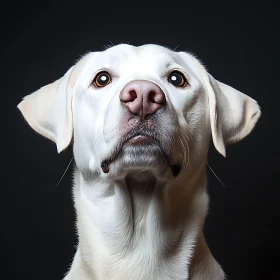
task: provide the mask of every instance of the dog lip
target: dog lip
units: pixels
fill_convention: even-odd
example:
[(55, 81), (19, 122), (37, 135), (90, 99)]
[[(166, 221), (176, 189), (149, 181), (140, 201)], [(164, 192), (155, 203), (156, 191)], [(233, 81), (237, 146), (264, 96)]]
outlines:
[(153, 137), (152, 137), (148, 135), (143, 134), (139, 134), (129, 138), (128, 140), (123, 143), (123, 147), (125, 145), (130, 145), (134, 146), (144, 144), (149, 144), (156, 141), (155, 140)]

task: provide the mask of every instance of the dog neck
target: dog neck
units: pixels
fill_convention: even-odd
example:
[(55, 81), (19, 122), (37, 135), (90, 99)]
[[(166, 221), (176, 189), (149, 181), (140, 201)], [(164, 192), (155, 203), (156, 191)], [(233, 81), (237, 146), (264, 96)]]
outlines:
[[(170, 183), (161, 182), (154, 177), (146, 174), (129, 174), (124, 179), (113, 181), (98, 177), (92, 180), (85, 180), (81, 173), (76, 170), (75, 174), (74, 195), (77, 214), (77, 223), (79, 238), (79, 248), (74, 262), (81, 261), (91, 279), (170, 279), (170, 275), (179, 276), (172, 279), (186, 279), (188, 272), (188, 265), (193, 254), (197, 235), (201, 228), (206, 211), (208, 202), (205, 187), (206, 182), (205, 169), (203, 168), (192, 178), (182, 178)], [(93, 266), (98, 262), (98, 269)], [(145, 270), (141, 269), (144, 264)]]

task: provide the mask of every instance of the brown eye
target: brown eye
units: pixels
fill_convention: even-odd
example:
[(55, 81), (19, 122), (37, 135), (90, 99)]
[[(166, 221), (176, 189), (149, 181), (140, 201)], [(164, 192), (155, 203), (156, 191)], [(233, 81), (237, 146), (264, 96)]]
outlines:
[(105, 71), (101, 71), (103, 72), (98, 73), (94, 79), (93, 82), (96, 87), (104, 87), (110, 83), (111, 81), (111, 77), (109, 73)]
[(178, 71), (173, 71), (170, 75), (168, 81), (176, 87), (185, 87), (187, 85), (187, 81), (183, 74)]

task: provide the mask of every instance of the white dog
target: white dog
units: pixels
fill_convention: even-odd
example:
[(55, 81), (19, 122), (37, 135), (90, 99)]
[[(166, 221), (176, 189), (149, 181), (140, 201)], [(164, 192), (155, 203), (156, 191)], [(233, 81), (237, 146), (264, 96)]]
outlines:
[(203, 225), (208, 205), (206, 170), (206, 162), (209, 144), (211, 137), (218, 152), (225, 156), (225, 146), (240, 140), (250, 133), (260, 116), (260, 108), (254, 100), (231, 87), (215, 80), (192, 54), (181, 52), (175, 52), (157, 45), (145, 45), (137, 47), (121, 44), (101, 52), (88, 53), (60, 79), (25, 97), (18, 107), (27, 121), (34, 130), (56, 143), (59, 153), (72, 143), (75, 162), (75, 173), (74, 194), (79, 240), (78, 248), (70, 270), (64, 279), (71, 280), (83, 279), (88, 280), (187, 280), (221, 280), (225, 278), (223, 271), (210, 252), (203, 235)]

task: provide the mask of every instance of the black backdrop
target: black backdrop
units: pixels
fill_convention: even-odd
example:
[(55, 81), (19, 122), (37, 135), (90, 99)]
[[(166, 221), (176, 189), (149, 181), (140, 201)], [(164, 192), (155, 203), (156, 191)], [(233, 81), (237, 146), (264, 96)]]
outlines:
[(279, 119), (278, 115), (279, 97), (279, 35), (277, 28), (276, 10), (271, 1), (227, 1), (223, 6), (216, 2), (188, 1), (144, 2), (140, 0), (127, 3), (70, 1), (50, 2), (29, 1), (3, 3), (1, 18), (1, 109), (3, 126), (1, 132), (2, 149), (1, 178), (1, 261), (0, 279), (60, 279), (67, 270), (74, 254), (76, 241), (74, 222), (75, 216), (71, 197), (72, 165), (60, 184), (56, 186), (72, 156), (70, 148), (58, 156), (54, 144), (32, 131), (16, 108), (22, 97), (61, 77), (79, 57), (88, 51), (102, 50), (106, 44), (128, 43), (136, 45), (155, 43), (179, 50), (189, 50), (200, 58), (214, 77), (244, 92), (258, 101), (262, 109), (262, 116), (252, 134), (239, 143), (227, 149), (227, 159), (223, 158), (210, 146), (209, 164), (226, 187), (221, 184), (209, 170), (209, 192), (211, 199), (209, 213), (205, 227), (206, 238), (213, 253), (223, 267), (230, 280), (278, 279), (277, 272), (280, 259), (279, 254), (280, 246), (278, 225), (280, 197), (278, 173), (279, 139)]

